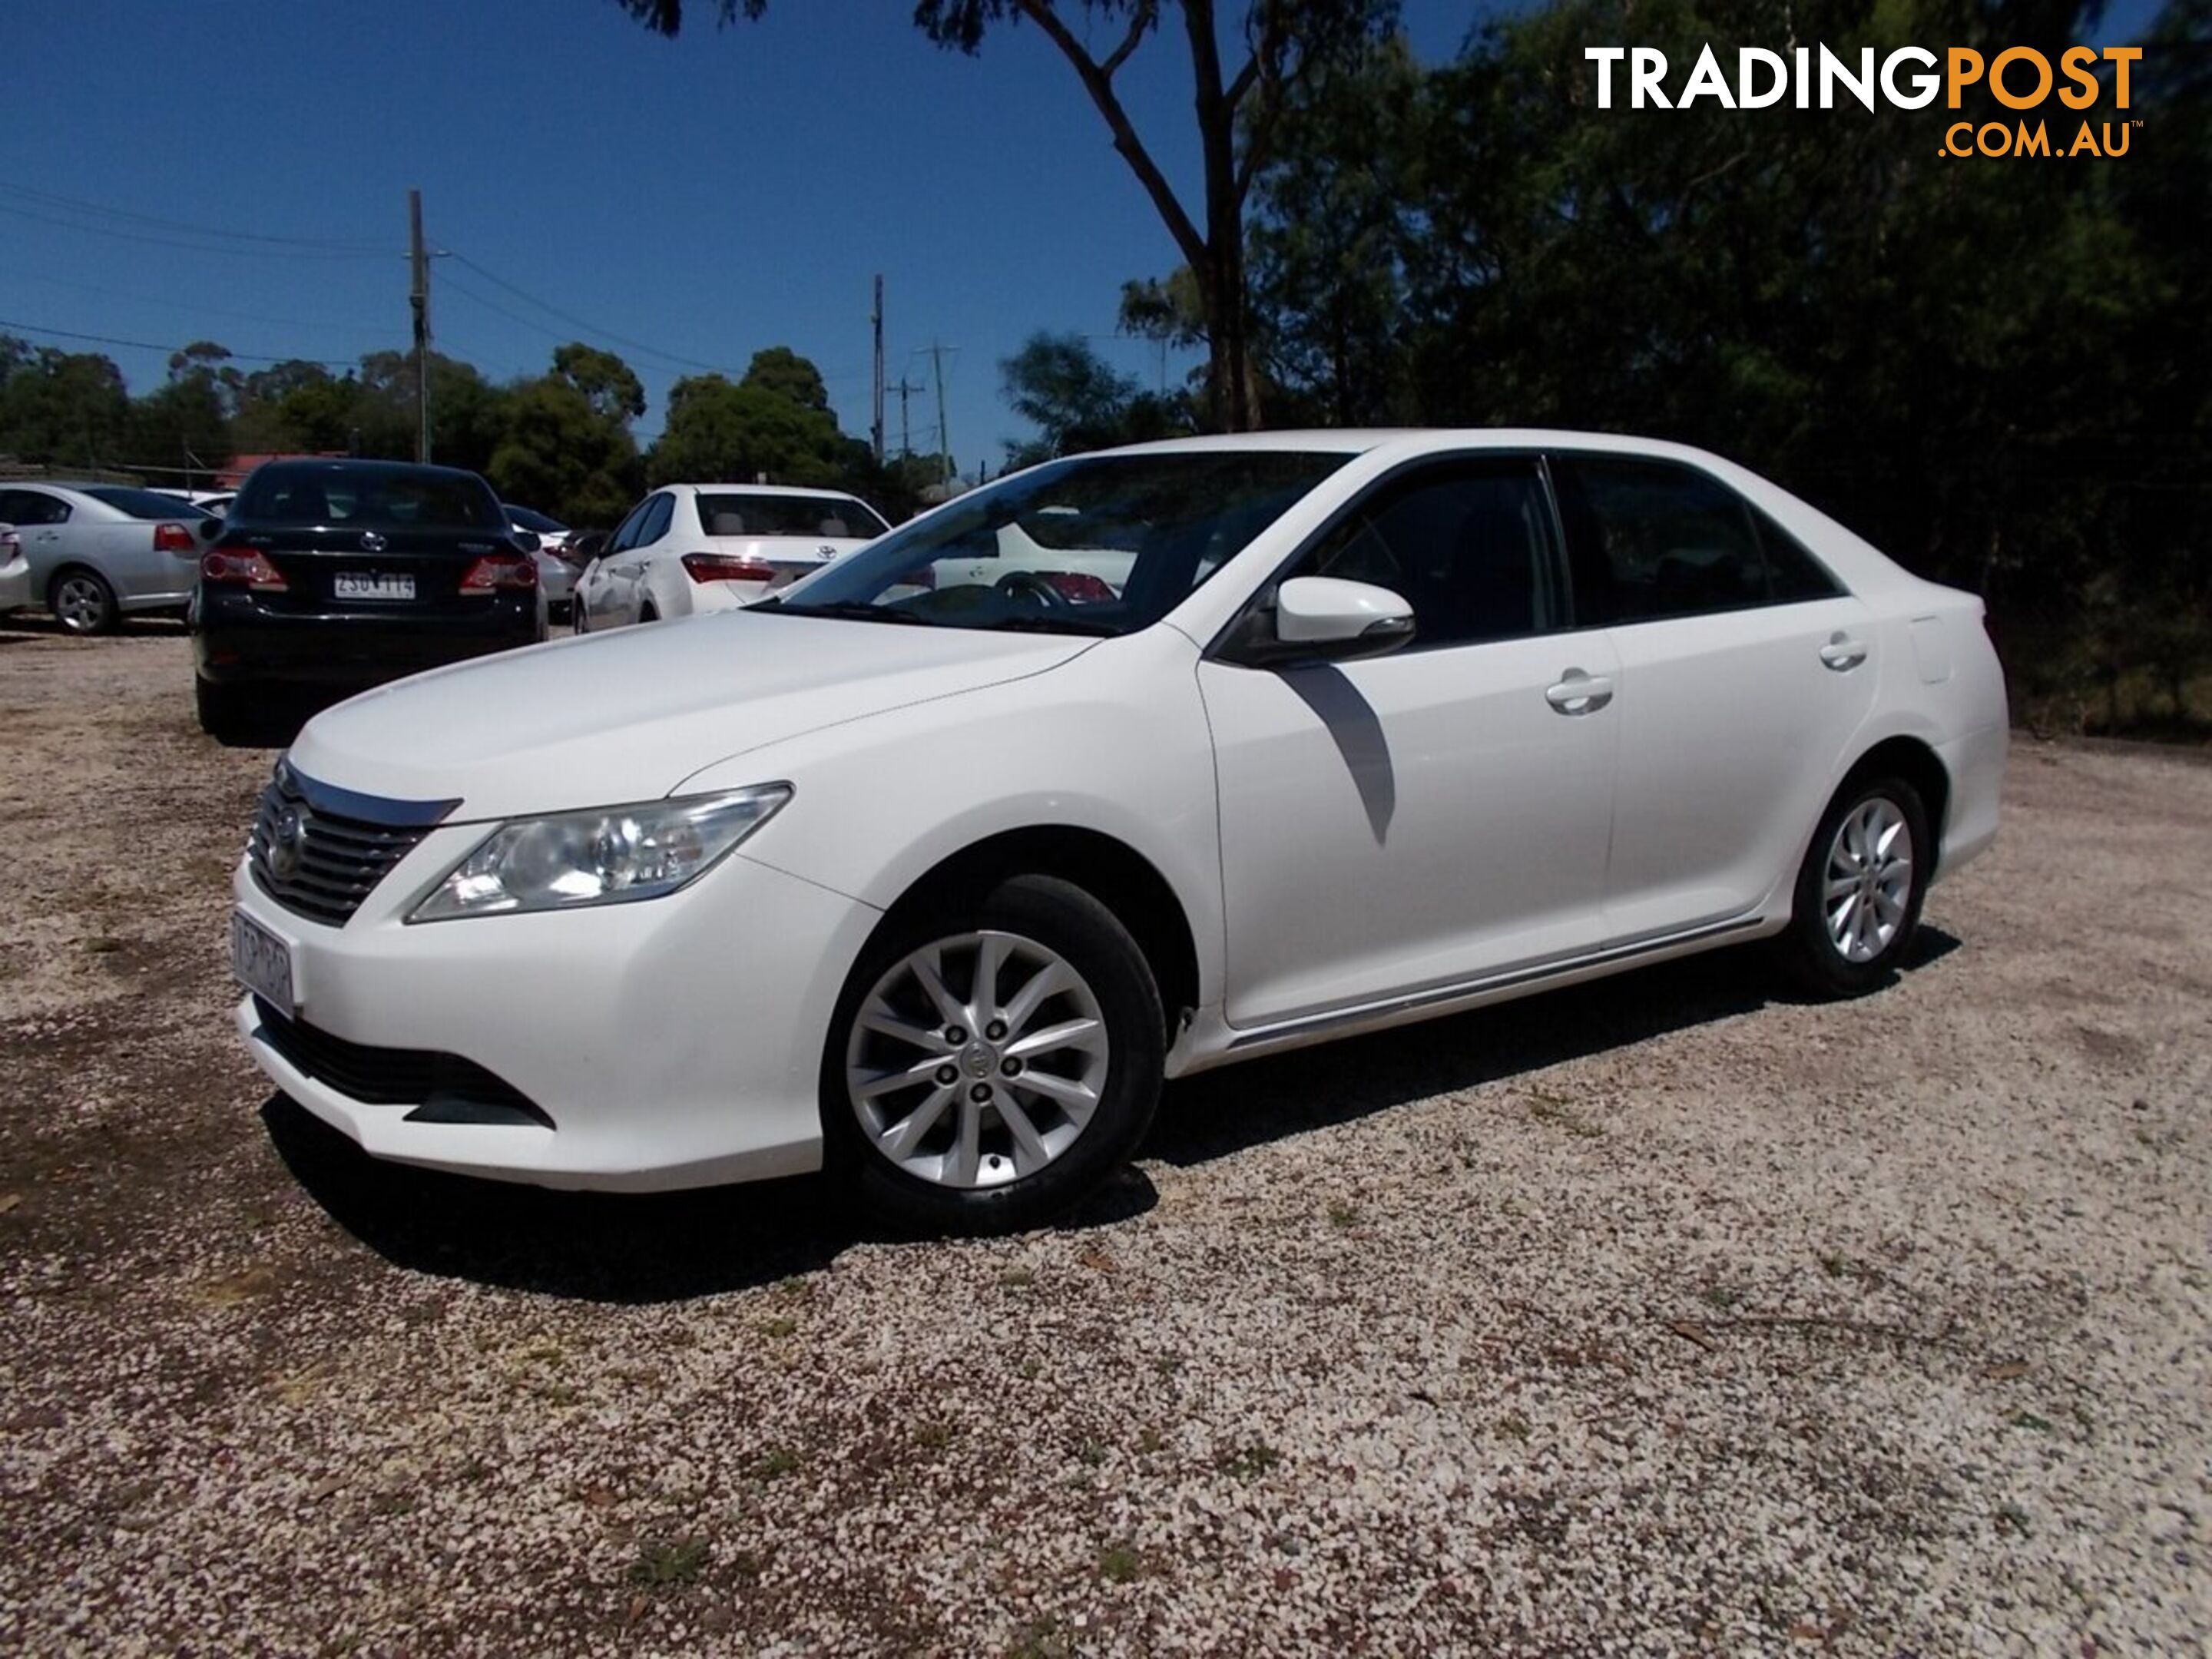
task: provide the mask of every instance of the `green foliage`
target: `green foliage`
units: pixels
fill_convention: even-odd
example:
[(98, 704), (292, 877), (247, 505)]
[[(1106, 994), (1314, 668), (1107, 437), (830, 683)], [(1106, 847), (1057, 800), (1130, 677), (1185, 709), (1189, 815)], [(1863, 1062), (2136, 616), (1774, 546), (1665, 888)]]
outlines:
[[(2086, 724), (2118, 707), (2118, 680), (2131, 666), (2152, 671), (2179, 710), (2184, 683), (2208, 662), (2212, 397), (2204, 226), (2212, 223), (2207, 0), (2176, 0), (2158, 23), (2134, 82), (2143, 125), (2118, 161), (1939, 159), (1945, 111), (1728, 111), (1709, 99), (1687, 110), (1597, 109), (1586, 43), (1632, 39), (1686, 67), (1702, 45), (1824, 40), (1845, 55), (1907, 41), (2062, 44), (2077, 19), (2067, 3), (1993, 10), (1961, 0), (1560, 0), (1486, 26), (1455, 63), (1423, 72), (1398, 52), (1372, 52), (1304, 88), (1255, 194), (1253, 335), (1275, 380), (1277, 413), (1323, 422), (1551, 425), (1631, 431), (1702, 444), (1778, 478), (1917, 571), (1984, 592), (1997, 617), (2030, 713), (2051, 698)], [(2052, 139), (2063, 147), (2082, 116), (2053, 108)]]
[(10, 336), (0, 338), (0, 453), (27, 462), (93, 469), (116, 465), (128, 447), (131, 407), (121, 374), (111, 359), (97, 354), (68, 353), (51, 348), (33, 348)]
[(1189, 429), (1188, 410), (1183, 400), (1145, 392), (1134, 379), (1115, 372), (1079, 334), (1032, 334), (1016, 354), (1000, 363), (1006, 394), (1013, 410), (1039, 428), (1041, 436), (1030, 443), (1009, 446), (1009, 464), (1023, 466), (1058, 456), (1179, 434)]
[(504, 500), (528, 505), (576, 526), (615, 523), (638, 493), (640, 467), (637, 450), (624, 423), (598, 404), (570, 379), (557, 374), (524, 383), (504, 395), (500, 438), (483, 471)]
[(553, 372), (585, 397), (595, 414), (603, 419), (623, 424), (645, 414), (646, 399), (641, 380), (619, 356), (577, 341), (556, 348), (553, 355)]
[(665, 428), (647, 459), (649, 482), (768, 482), (806, 487), (842, 487), (855, 471), (869, 464), (868, 451), (841, 431), (821, 392), (821, 377), (811, 363), (780, 347), (758, 354), (744, 383), (711, 374), (679, 380), (671, 390)]
[(806, 409), (826, 411), (830, 406), (826, 387), (817, 366), (787, 346), (779, 345), (756, 352), (741, 384), (778, 394)]

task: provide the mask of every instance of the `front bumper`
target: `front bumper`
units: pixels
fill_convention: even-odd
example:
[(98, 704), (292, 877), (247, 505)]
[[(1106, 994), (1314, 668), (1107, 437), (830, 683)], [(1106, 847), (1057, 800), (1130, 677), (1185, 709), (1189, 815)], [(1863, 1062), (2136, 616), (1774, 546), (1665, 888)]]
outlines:
[(818, 1073), (830, 1015), (848, 970), (880, 915), (874, 908), (733, 854), (689, 889), (658, 900), (550, 914), (487, 917), (409, 926), (403, 915), (488, 830), (480, 823), (434, 829), (342, 927), (311, 921), (276, 903), (241, 861), (233, 881), (237, 905), (290, 945), (298, 1021), (350, 1044), (458, 1055), (514, 1088), (550, 1121), (481, 1123), (410, 1120), (413, 1103), (369, 1103), (307, 1072), (278, 1048), (251, 996), (238, 1005), (235, 1022), (249, 1053), (271, 1080), (301, 1105), (380, 1158), (545, 1187), (641, 1192), (802, 1173), (821, 1165)]

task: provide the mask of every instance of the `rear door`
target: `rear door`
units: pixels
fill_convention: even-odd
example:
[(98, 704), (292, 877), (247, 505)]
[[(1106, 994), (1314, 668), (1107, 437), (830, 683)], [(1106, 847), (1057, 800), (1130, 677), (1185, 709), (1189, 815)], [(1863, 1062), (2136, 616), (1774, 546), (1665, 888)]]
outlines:
[(29, 563), (33, 598), (43, 604), (54, 571), (65, 559), (72, 504), (55, 493), (27, 487), (18, 487), (0, 491), (0, 521), (15, 525)]
[(1552, 459), (1578, 590), (1603, 605), (1619, 665), (1620, 761), (1605, 907), (1607, 944), (1625, 944), (1741, 919), (1796, 870), (1804, 845), (1840, 774), (1850, 744), (1871, 710), (1878, 678), (1878, 640), (1865, 608), (1805, 549), (1716, 477), (1685, 463), (1628, 455), (1559, 453)]

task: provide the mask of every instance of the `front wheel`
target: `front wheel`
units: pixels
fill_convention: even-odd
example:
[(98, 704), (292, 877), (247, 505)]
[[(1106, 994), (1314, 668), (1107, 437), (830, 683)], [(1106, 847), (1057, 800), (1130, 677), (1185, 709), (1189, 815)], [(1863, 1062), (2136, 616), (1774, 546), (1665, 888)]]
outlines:
[(1082, 888), (1050, 877), (1015, 876), (971, 902), (936, 905), (887, 927), (862, 955), (841, 998), (825, 1048), (821, 1085), (825, 1136), (832, 1168), (854, 1182), (867, 1205), (903, 1224), (934, 1231), (990, 1232), (1034, 1225), (1067, 1211), (1132, 1156), (1152, 1122), (1161, 1086), (1165, 1033), (1158, 992), (1142, 951), (1113, 915)]
[(1903, 778), (1887, 777), (1849, 786), (1833, 799), (1816, 830), (1796, 881), (1791, 924), (1784, 940), (1799, 977), (1815, 993), (1837, 998), (1860, 994), (1886, 983), (1911, 945), (1918, 924), (1934, 854), (1926, 809), (1918, 792)]

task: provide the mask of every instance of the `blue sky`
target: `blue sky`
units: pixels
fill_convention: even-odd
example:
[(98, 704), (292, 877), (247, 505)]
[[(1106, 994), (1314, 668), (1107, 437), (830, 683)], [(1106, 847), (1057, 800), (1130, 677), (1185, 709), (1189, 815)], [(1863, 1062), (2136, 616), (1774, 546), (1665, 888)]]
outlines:
[[(464, 257), (438, 260), (433, 280), (436, 343), (497, 379), (543, 371), (556, 342), (582, 337), (618, 349), (645, 379), (651, 404), (641, 435), (658, 431), (666, 385), (702, 365), (741, 374), (753, 350), (787, 343), (819, 364), (847, 431), (865, 435), (869, 420), (871, 277), (886, 277), (887, 378), (928, 385), (932, 341), (944, 343), (951, 450), (969, 471), (1024, 428), (1002, 403), (997, 363), (1036, 328), (1086, 332), (1119, 368), (1155, 381), (1163, 366), (1152, 346), (1111, 337), (1121, 282), (1173, 266), (1175, 247), (1061, 59), (1032, 27), (994, 35), (977, 60), (931, 48), (897, 1), (782, 0), (760, 24), (715, 30), (707, 0), (680, 40), (654, 39), (606, 0), (80, 0), (64, 7), (25, 0), (9, 18), (8, 94), (0, 109), (0, 327), (114, 356), (136, 390), (159, 383), (166, 353), (41, 337), (61, 329), (165, 344), (210, 337), (240, 354), (344, 360), (407, 340), (405, 192), (422, 188), (428, 240)], [(1172, 180), (1195, 203), (1195, 142), (1172, 39), (1149, 41), (1122, 74), (1123, 95)], [(1407, 30), (1424, 59), (1450, 56), (1485, 8), (1471, 0), (1407, 0)], [(148, 220), (299, 240), (215, 245)], [(2124, 36), (2151, 13), (2154, 0), (2119, 0), (2101, 33)], [(915, 447), (935, 438), (934, 388), (912, 397)], [(95, 216), (49, 198), (92, 204), (143, 218)]]

